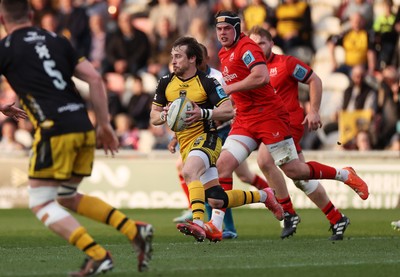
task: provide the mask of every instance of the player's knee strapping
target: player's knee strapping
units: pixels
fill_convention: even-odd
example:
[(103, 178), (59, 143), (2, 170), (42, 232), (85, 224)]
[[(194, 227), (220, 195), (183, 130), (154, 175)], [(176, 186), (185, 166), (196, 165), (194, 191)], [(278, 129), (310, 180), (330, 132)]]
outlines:
[(210, 199), (222, 200), (223, 202), (224, 203), (222, 208), (226, 208), (228, 204), (228, 197), (226, 193), (222, 187), (220, 186), (214, 186), (210, 188), (208, 188), (205, 192), (206, 199), (207, 201)]
[(317, 189), (319, 182), (316, 180), (307, 180), (309, 181), (301, 180), (294, 180), (294, 184), (295, 184), (297, 188), (301, 189), (306, 195), (308, 195), (315, 191)]
[(79, 183), (62, 183), (59, 187), (57, 192), (57, 196), (60, 198), (71, 198), (73, 197), (77, 194), (77, 190)]
[(55, 200), (57, 196), (57, 187), (43, 186), (44, 187), (29, 188), (29, 207), (31, 208), (39, 206), (44, 205), (41, 209), (39, 209), (36, 213), (37, 218), (41, 221), (47, 226), (48, 226), (70, 215), (70, 214), (61, 207)]
[(235, 157), (239, 164), (240, 164), (245, 160), (246, 160), (249, 155), (249, 150), (244, 147), (243, 144), (236, 140), (228, 137), (228, 138), (225, 142), (222, 148), (223, 150), (227, 150)]

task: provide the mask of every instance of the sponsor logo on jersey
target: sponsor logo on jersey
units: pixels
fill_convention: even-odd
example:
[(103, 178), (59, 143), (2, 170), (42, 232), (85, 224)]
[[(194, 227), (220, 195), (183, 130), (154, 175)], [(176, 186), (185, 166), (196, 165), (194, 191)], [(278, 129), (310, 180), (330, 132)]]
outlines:
[(279, 131), (275, 133), (272, 133), (273, 138), (274, 137), (278, 137), (280, 135)]
[(73, 112), (77, 111), (81, 109), (85, 109), (85, 105), (82, 103), (68, 103), (67, 105), (63, 106), (62, 106), (57, 109), (58, 113), (69, 112)]
[(236, 78), (237, 78), (237, 74), (236, 73), (230, 74), (229, 73), (229, 69), (226, 67), (228, 66), (224, 66), (223, 75), (224, 77), (223, 78), (225, 82), (229, 82)]
[(181, 97), (186, 97), (187, 93), (187, 91), (185, 90), (180, 90), (179, 95)]
[(277, 67), (273, 67), (275, 68), (270, 68), (270, 73), (269, 71), (270, 76), (276, 76), (278, 72), (277, 69)]
[(204, 139), (201, 135), (200, 137), (198, 137), (195, 141), (193, 145), (194, 147), (199, 146)]
[(46, 37), (43, 35), (39, 35), (37, 32), (33, 31), (29, 31), (31, 32), (27, 32), (27, 36), (23, 38), (24, 41), (30, 43), (34, 42), (33, 43), (41, 41), (45, 41)]
[(227, 96), (225, 92), (222, 87), (223, 86), (217, 86), (216, 89), (217, 93), (220, 98), (225, 98)]
[(255, 59), (253, 55), (249, 49), (248, 51), (247, 51), (243, 54), (242, 59), (246, 66), (248, 67), (251, 63), (255, 61)]
[(306, 68), (299, 64), (297, 64), (293, 72), (293, 75), (297, 80), (302, 81), (303, 81), (306, 76), (308, 72), (308, 70)]

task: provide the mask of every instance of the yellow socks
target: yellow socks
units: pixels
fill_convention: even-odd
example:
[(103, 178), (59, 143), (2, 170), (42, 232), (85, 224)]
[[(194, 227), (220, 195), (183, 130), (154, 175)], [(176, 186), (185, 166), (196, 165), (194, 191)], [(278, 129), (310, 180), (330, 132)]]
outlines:
[(69, 239), (69, 243), (75, 246), (79, 249), (86, 253), (87, 255), (95, 260), (103, 260), (106, 255), (106, 251), (103, 247), (96, 243), (90, 235), (89, 235), (84, 227), (78, 227), (71, 235)]
[(135, 222), (127, 217), (126, 215), (119, 211), (100, 199), (99, 198), (86, 195), (83, 195), (77, 209), (77, 213), (87, 217), (98, 221), (112, 226), (125, 235), (131, 240), (136, 236), (137, 230)]
[(202, 184), (199, 180), (195, 180), (188, 184), (190, 203), (192, 208), (193, 220), (199, 220), (204, 221), (205, 205), (205, 192)]
[(244, 204), (256, 203), (260, 202), (260, 193), (257, 191), (250, 191), (234, 190), (225, 191), (228, 196), (228, 200), (229, 199), (227, 208), (229, 208), (241, 206), (246, 205)]

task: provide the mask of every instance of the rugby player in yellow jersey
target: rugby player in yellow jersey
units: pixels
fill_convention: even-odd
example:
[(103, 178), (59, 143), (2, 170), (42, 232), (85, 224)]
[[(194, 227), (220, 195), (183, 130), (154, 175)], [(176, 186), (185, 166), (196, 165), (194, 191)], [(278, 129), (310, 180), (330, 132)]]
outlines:
[[(151, 257), (153, 228), (150, 224), (134, 221), (121, 212), (99, 198), (83, 194), (77, 191), (82, 178), (91, 174), (96, 143), (112, 154), (118, 151), (118, 140), (109, 122), (106, 93), (101, 76), (87, 60), (79, 56), (66, 38), (33, 26), (31, 20), (33, 16), (28, 0), (2, 0), (0, 19), (8, 34), (0, 43), (0, 74), (4, 75), (18, 96), (23, 107), (35, 127), (35, 135), (29, 163), (29, 207), (41, 222), (50, 229), (86, 254), (85, 262), (79, 270), (70, 274), (70, 276), (91, 276), (113, 270), (113, 260), (109, 252), (92, 238), (86, 229), (66, 210), (61, 205), (68, 209), (86, 217), (112, 226), (128, 238), (130, 243), (137, 252), (139, 272), (146, 270)], [(73, 75), (89, 84), (89, 99), (93, 106), (96, 115), (97, 127), (95, 131), (88, 117), (85, 102), (78, 92), (72, 80)], [(16, 116), (11, 107), (5, 106), (5, 113)]]
[[(193, 37), (181, 37), (174, 42), (171, 53), (173, 72), (160, 79), (156, 90), (151, 113), (151, 123), (155, 125), (161, 125), (165, 123), (169, 104), (178, 97), (184, 96), (190, 99), (194, 106), (193, 111), (186, 112), (189, 116), (186, 121), (189, 126), (184, 130), (176, 133), (183, 162), (182, 174), (188, 186), (193, 216), (193, 221), (177, 224), (178, 230), (184, 234), (193, 236), (197, 241), (203, 241), (206, 237), (212, 241), (218, 241), (222, 239), (222, 226), (225, 208), (241, 206), (245, 204), (262, 202), (272, 211), (278, 220), (283, 219), (283, 210), (276, 200), (272, 189), (268, 188), (256, 191), (233, 190), (225, 192), (218, 182), (218, 172), (215, 165), (223, 144), (218, 136), (214, 120), (226, 122), (234, 117), (234, 111), (231, 102), (218, 81), (196, 68), (202, 63), (203, 55), (202, 50), (198, 42)], [(212, 207), (223, 207), (219, 214), (215, 213), (209, 222), (204, 223), (205, 203), (206, 198)]]

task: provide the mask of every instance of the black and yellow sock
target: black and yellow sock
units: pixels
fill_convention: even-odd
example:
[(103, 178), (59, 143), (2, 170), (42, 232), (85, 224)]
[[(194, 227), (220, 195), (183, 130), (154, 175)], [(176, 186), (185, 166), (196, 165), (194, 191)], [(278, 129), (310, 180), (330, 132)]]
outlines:
[(255, 203), (259, 203), (260, 201), (260, 193), (257, 191), (249, 191), (235, 190), (231, 190), (229, 191), (225, 191), (228, 196), (228, 204), (227, 208), (242, 206), (246, 204)]
[(87, 255), (95, 260), (100, 260), (104, 259), (107, 253), (107, 251), (100, 245), (95, 242), (92, 237), (88, 234), (86, 229), (85, 228), (81, 226), (76, 229), (71, 235), (69, 239), (69, 243), (75, 246), (79, 249), (83, 251)]
[(77, 209), (77, 213), (92, 219), (112, 226), (125, 235), (131, 240), (136, 236), (137, 230), (135, 222), (127, 217), (126, 215), (121, 212), (100, 199), (99, 198), (86, 195), (83, 195)]
[(204, 221), (205, 205), (205, 193), (204, 188), (202, 184), (199, 180), (195, 180), (188, 184), (190, 202), (192, 209), (193, 220), (199, 220)]

